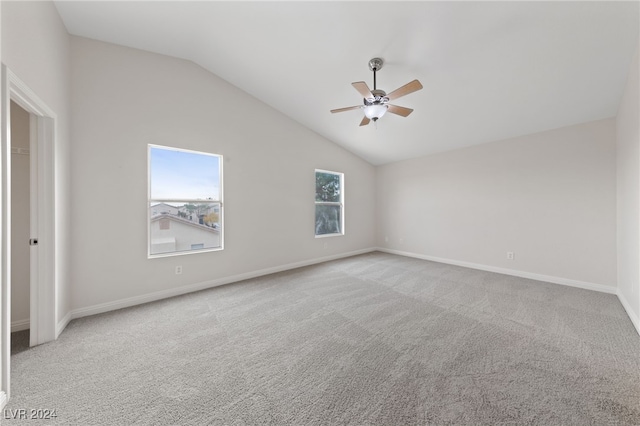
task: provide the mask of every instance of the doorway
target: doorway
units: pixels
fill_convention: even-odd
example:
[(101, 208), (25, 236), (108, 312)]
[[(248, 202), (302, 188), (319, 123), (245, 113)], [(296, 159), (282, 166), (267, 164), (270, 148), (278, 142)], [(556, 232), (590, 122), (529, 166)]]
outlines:
[(31, 264), (30, 255), (31, 225), (33, 213), (38, 213), (35, 209), (31, 210), (31, 182), (30, 175), (31, 165), (30, 122), (31, 118), (29, 113), (12, 100), (10, 104), (11, 180), (11, 355), (21, 352), (30, 346), (29, 336), (30, 320), (30, 272)]
[(28, 247), (29, 255), (29, 325), (29, 347), (55, 340), (64, 327), (64, 321), (58, 328), (57, 319), (57, 290), (56, 277), (57, 265), (55, 253), (56, 206), (55, 157), (56, 114), (23, 82), (2, 63), (1, 68), (0, 91), (1, 96), (0, 113), (1, 119), (0, 184), (2, 195), (0, 199), (0, 309), (0, 409), (10, 397), (10, 368), (12, 292), (19, 289), (12, 289), (12, 233), (12, 214), (22, 215), (24, 211), (12, 209), (12, 166), (18, 167), (19, 157), (12, 159), (11, 116), (13, 112), (11, 106), (12, 101), (28, 114), (29, 194), (29, 223), (31, 243)]

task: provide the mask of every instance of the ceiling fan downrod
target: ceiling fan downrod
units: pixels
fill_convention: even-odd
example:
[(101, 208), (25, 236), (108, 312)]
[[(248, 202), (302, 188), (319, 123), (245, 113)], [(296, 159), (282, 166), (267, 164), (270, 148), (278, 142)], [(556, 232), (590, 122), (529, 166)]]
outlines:
[(369, 61), (369, 69), (374, 72), (373, 73), (373, 91), (377, 90), (376, 79), (376, 72), (381, 69), (383, 64), (383, 60), (380, 58), (374, 58)]

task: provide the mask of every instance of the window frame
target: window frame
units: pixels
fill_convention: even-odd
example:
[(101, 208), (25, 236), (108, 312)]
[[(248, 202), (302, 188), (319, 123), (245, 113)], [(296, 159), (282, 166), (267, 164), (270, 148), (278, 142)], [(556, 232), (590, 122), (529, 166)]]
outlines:
[[(344, 202), (345, 198), (344, 185), (344, 173), (321, 169), (315, 169), (314, 176), (314, 184), (318, 173), (330, 174), (339, 176), (340, 180), (340, 201), (334, 202), (316, 201), (317, 192), (314, 189), (314, 198), (315, 202), (314, 209), (314, 219), (316, 214), (316, 207), (319, 205), (329, 205), (340, 206), (340, 233), (317, 234), (314, 232), (315, 238), (322, 238), (344, 236), (345, 234), (345, 209)], [(315, 228), (316, 219), (314, 220), (314, 227)]]
[[(224, 159), (222, 154), (180, 148), (155, 144), (147, 144), (147, 201), (146, 207), (147, 215), (147, 259), (187, 255), (210, 252), (221, 251), (224, 249), (224, 204), (223, 165)], [(219, 205), (219, 226), (216, 228), (219, 233), (219, 247), (214, 247), (208, 248), (159, 253), (152, 253), (151, 248), (152, 244), (151, 225), (152, 214), (151, 213), (151, 203), (174, 203), (176, 202), (185, 203)], [(151, 153), (153, 148), (171, 151), (176, 151), (194, 154), (210, 156), (218, 158), (219, 178), (219, 200), (208, 200), (185, 198), (152, 198)]]

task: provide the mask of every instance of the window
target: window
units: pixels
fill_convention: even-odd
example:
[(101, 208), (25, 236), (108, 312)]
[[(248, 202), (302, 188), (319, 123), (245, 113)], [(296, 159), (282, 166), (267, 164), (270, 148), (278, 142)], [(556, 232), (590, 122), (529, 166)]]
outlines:
[(222, 196), (222, 156), (214, 154), (153, 145), (149, 145), (148, 156), (149, 177), (148, 200), (148, 256), (153, 257), (217, 250), (223, 249), (222, 220), (223, 211)]
[(325, 236), (340, 235), (344, 235), (344, 193), (343, 174), (324, 170), (315, 170), (316, 191), (315, 198), (315, 233), (316, 237)]

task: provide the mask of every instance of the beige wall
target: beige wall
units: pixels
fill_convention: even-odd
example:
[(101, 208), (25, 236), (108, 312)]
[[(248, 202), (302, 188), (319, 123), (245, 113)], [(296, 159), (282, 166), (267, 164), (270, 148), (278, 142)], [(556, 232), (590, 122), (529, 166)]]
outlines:
[(618, 241), (618, 278), (619, 294), (636, 327), (640, 331), (640, 216), (640, 148), (639, 117), (640, 113), (639, 104), (639, 70), (638, 53), (637, 50), (630, 69), (625, 90), (618, 113), (616, 122), (617, 136), (617, 175)]
[[(73, 240), (73, 310), (250, 272), (369, 248), (374, 246), (374, 167), (191, 62), (87, 39), (72, 37), (72, 131), (74, 146), (72, 154)], [(224, 155), (224, 250), (183, 256), (147, 259), (147, 147), (149, 143), (215, 153)], [(314, 239), (314, 172), (316, 168), (345, 172), (346, 236)], [(183, 265), (183, 275), (174, 275), (176, 265)]]
[[(18, 322), (23, 324), (29, 320), (30, 272), (30, 248), (28, 242), (30, 235), (30, 175), (30, 155), (22, 153), (12, 153), (11, 158), (11, 275), (11, 324)], [(11, 101), (11, 147), (28, 151), (30, 147), (29, 138), (29, 113)], [(27, 329), (28, 325), (20, 328)]]
[(56, 223), (55, 227), (56, 241), (55, 255), (56, 259), (57, 303), (56, 308), (58, 323), (70, 312), (69, 296), (70, 282), (69, 266), (70, 262), (70, 192), (70, 172), (69, 155), (70, 151), (69, 132), (69, 37), (53, 3), (48, 1), (20, 2), (2, 2), (2, 62), (18, 76), (53, 111), (57, 114), (55, 152)]
[[(615, 120), (608, 119), (448, 152), (377, 167), (377, 242), (380, 247), (426, 256), (582, 282), (616, 290)], [(507, 260), (507, 251), (515, 252), (515, 260)]]

